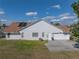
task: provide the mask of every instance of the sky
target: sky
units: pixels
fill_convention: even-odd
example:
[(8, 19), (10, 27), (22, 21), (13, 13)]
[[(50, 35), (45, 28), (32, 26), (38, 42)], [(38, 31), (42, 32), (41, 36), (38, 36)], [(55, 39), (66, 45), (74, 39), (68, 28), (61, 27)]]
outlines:
[(70, 24), (77, 21), (77, 18), (72, 9), (71, 4), (75, 1), (77, 0), (0, 0), (0, 20), (4, 22), (8, 22), (6, 23), (10, 22), (15, 21), (35, 21), (39, 19), (44, 19), (45, 21), (45, 19), (49, 21), (58, 22), (62, 23), (63, 24)]

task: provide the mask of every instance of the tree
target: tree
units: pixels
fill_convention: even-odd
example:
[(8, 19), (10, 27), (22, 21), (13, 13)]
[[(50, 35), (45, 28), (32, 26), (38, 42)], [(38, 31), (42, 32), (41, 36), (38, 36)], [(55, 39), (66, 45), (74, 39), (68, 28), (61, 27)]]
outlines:
[(76, 2), (72, 3), (72, 6), (73, 10), (79, 19), (79, 0)]
[(57, 25), (57, 26), (61, 24), (57, 22), (53, 24), (56, 25)]
[(60, 23), (56, 22), (49, 22), (53, 25), (57, 25), (56, 26), (60, 25)]
[(78, 18), (78, 22), (71, 27), (71, 30), (72, 36), (76, 37), (79, 42), (79, 0), (77, 1), (73, 3), (72, 2), (72, 7), (74, 12), (77, 16)]

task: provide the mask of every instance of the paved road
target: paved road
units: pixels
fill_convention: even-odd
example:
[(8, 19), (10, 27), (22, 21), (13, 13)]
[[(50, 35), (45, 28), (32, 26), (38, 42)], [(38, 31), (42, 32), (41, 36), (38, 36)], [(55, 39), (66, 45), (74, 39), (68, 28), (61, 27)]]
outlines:
[(75, 48), (74, 48), (73, 44), (77, 43), (73, 41), (59, 41), (61, 40), (57, 41), (59, 40), (55, 40), (53, 41), (48, 41), (48, 43), (46, 45), (49, 51), (70, 51), (74, 50), (75, 51), (79, 50), (79, 49)]

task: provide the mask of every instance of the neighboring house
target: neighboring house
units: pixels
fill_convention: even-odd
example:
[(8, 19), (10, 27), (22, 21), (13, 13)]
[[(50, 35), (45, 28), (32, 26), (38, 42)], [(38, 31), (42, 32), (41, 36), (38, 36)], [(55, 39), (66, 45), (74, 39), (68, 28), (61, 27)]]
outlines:
[[(60, 27), (59, 25), (58, 27), (53, 25), (52, 25), (45, 21), (41, 20), (42, 21), (37, 21), (31, 24), (27, 24), (27, 25), (23, 27), (19, 27), (17, 22), (14, 23), (4, 30), (5, 32), (6, 34), (7, 32), (6, 37), (8, 39), (20, 39), (24, 40), (22, 39), (27, 40), (39, 40), (40, 38), (44, 40), (49, 40), (49, 36), (51, 39), (52, 40), (69, 40), (70, 38), (69, 29), (67, 27), (63, 26)], [(50, 37), (50, 35), (51, 35), (51, 36)]]

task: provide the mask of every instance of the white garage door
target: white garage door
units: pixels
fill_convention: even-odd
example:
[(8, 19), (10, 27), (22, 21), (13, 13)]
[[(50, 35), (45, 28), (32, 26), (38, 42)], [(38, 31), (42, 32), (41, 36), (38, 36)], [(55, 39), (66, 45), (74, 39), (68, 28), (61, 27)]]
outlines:
[(55, 41), (56, 40), (69, 40), (69, 35), (67, 34), (68, 35), (62, 34), (54, 34), (53, 36)]

